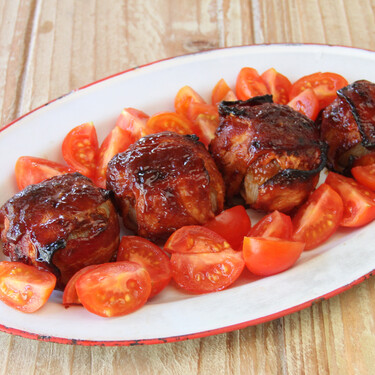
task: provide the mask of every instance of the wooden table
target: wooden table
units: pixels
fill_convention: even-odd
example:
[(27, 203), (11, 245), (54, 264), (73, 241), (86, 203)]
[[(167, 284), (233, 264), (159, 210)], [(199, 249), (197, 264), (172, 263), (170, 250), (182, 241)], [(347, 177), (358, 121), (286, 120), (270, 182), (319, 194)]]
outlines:
[[(5, 124), (34, 108), (73, 89), (120, 71), (159, 59), (213, 48), (237, 45), (269, 43), (319, 43), (352, 46), (375, 50), (375, 0), (215, 0), (145, 0), (139, 1), (97, 0), (0, 0), (0, 93), (1, 125)], [(152, 374), (327, 374), (375, 374), (375, 279), (372, 277), (342, 294), (280, 319), (221, 335), (188, 341), (150, 346), (124, 347), (83, 347), (41, 342), (0, 333), (0, 374), (7, 374)]]

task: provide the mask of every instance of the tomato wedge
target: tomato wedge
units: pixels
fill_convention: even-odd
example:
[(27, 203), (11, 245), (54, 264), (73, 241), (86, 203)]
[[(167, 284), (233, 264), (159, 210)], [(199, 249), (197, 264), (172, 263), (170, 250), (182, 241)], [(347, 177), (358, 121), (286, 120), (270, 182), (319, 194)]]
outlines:
[(272, 237), (281, 239), (290, 240), (293, 232), (293, 227), (291, 218), (287, 215), (280, 212), (276, 210), (269, 214), (265, 216), (249, 231), (248, 236), (251, 237), (261, 237), (265, 238)]
[(35, 157), (29, 156), (22, 156), (18, 158), (15, 167), (15, 174), (17, 185), (19, 190), (23, 190), (26, 186), (39, 183), (49, 178), (59, 175), (67, 173), (74, 172), (75, 170), (69, 167), (59, 163), (42, 158)]
[(314, 121), (315, 121), (320, 111), (319, 101), (313, 89), (308, 88), (300, 93), (287, 104), (296, 111), (301, 113), (309, 118)]
[(47, 301), (54, 289), (56, 284), (56, 276), (49, 272), (20, 262), (14, 262), (2, 261), (0, 264), (0, 300), (11, 307), (26, 313), (31, 313), (36, 311), (42, 307)]
[(204, 226), (217, 233), (227, 240), (231, 246), (235, 250), (241, 250), (244, 236), (248, 233), (251, 227), (251, 221), (247, 213), (245, 208), (242, 206), (235, 206), (222, 212), (213, 219), (206, 223)]
[(304, 242), (306, 243), (305, 250), (309, 250), (318, 246), (327, 240), (337, 229), (342, 219), (344, 207), (340, 195), (326, 183), (324, 183), (317, 188), (310, 196), (305, 204), (300, 207), (293, 219), (294, 232), (293, 233), (292, 240)]
[(234, 251), (232, 248), (214, 253), (173, 253), (171, 257), (172, 277), (179, 287), (188, 292), (197, 294), (215, 292), (223, 289), (229, 286), (235, 282), (241, 274), (245, 265), (241, 252)]
[(149, 118), (147, 114), (141, 111), (134, 108), (124, 108), (118, 118), (116, 122), (116, 126), (130, 133), (133, 143), (143, 136), (145, 132), (146, 125)]
[(216, 106), (222, 101), (235, 101), (238, 99), (233, 91), (228, 85), (224, 79), (220, 79), (217, 83), (213, 89), (211, 96), (212, 105)]
[(187, 134), (196, 134), (197, 132), (196, 127), (184, 116), (180, 114), (173, 112), (160, 112), (150, 117), (147, 123), (145, 131), (145, 135), (157, 133), (165, 131), (171, 131), (182, 135)]
[(277, 71), (273, 68), (270, 68), (261, 75), (261, 78), (265, 84), (269, 92), (273, 98), (273, 102), (279, 104), (287, 104), (289, 100), (289, 93), (292, 85), (288, 78), (283, 75)]
[(260, 96), (262, 95), (269, 94), (267, 87), (259, 75), (256, 69), (248, 67), (243, 67), (240, 71), (237, 77), (236, 84), (236, 96), (241, 100), (246, 100), (252, 97)]
[(347, 80), (339, 74), (328, 72), (318, 72), (313, 74), (302, 77), (293, 84), (290, 93), (290, 100), (291, 100), (308, 88), (313, 89), (317, 97), (319, 102), (319, 106), (320, 110), (332, 103), (332, 102), (337, 96), (336, 91), (348, 85)]
[(62, 154), (65, 161), (68, 165), (87, 177), (91, 178), (95, 177), (96, 165), (99, 149), (97, 134), (93, 123), (85, 123), (74, 128), (64, 138), (62, 146)]
[(325, 182), (331, 186), (341, 197), (344, 205), (344, 210), (342, 219), (340, 225), (347, 227), (359, 227), (367, 224), (375, 219), (375, 193), (366, 187), (356, 182), (354, 179), (340, 175), (334, 172), (329, 172)]
[(110, 317), (128, 314), (140, 308), (146, 303), (151, 291), (151, 281), (148, 272), (139, 264), (132, 262), (122, 261), (124, 262), (104, 263), (89, 271), (84, 273), (76, 280), (76, 289), (79, 299), (84, 307), (89, 311), (97, 315), (104, 317)]
[(253, 274), (261, 276), (267, 276), (279, 273), (288, 269), (298, 260), (304, 248), (305, 244), (302, 242), (297, 242), (274, 238), (249, 237), (245, 237), (243, 245), (243, 254), (246, 266)]
[(186, 117), (188, 116), (188, 111), (191, 103), (206, 103), (204, 99), (193, 89), (189, 86), (184, 86), (177, 92), (174, 103), (175, 111), (179, 114)]
[(372, 164), (368, 165), (358, 166), (351, 168), (351, 172), (356, 181), (372, 190), (375, 190), (375, 164)]
[(121, 240), (117, 256), (117, 261), (129, 261), (137, 263), (144, 267), (149, 273), (151, 280), (151, 292), (149, 298), (151, 298), (162, 291), (168, 284), (171, 278), (171, 269), (169, 257), (156, 245), (144, 238), (136, 236), (124, 236)]

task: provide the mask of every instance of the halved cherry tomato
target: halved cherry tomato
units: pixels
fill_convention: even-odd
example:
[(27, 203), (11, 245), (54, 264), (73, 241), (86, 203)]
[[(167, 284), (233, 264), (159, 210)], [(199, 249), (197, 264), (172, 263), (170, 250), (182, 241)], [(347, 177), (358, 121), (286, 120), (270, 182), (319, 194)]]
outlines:
[(187, 117), (189, 108), (191, 103), (195, 102), (198, 103), (205, 103), (205, 100), (193, 89), (189, 86), (184, 86), (178, 91), (176, 95), (174, 104), (175, 110), (177, 113), (186, 117)]
[(356, 181), (372, 190), (375, 190), (375, 164), (369, 164), (371, 165), (358, 166), (351, 168), (351, 172)]
[(224, 79), (220, 79), (215, 86), (212, 92), (212, 93), (211, 97), (212, 105), (216, 106), (222, 101), (235, 101), (238, 99), (233, 91), (228, 85)]
[(244, 236), (248, 233), (251, 227), (251, 221), (247, 213), (245, 208), (242, 206), (235, 206), (222, 212), (213, 219), (208, 222), (203, 226), (210, 229), (219, 234), (228, 241), (231, 246), (234, 250), (241, 250)]
[(18, 158), (15, 167), (15, 174), (17, 185), (20, 190), (23, 190), (26, 186), (39, 183), (49, 178), (62, 174), (74, 172), (75, 170), (69, 167), (59, 163), (42, 158), (35, 157), (29, 156), (22, 156)]
[(318, 72), (313, 74), (304, 76), (295, 82), (292, 86), (290, 93), (290, 100), (291, 100), (308, 88), (313, 89), (318, 99), (319, 103), (320, 110), (332, 103), (332, 102), (337, 96), (336, 91), (348, 85), (347, 80), (339, 74), (328, 72), (322, 73)]
[(320, 111), (319, 101), (313, 89), (308, 88), (300, 93), (287, 104), (296, 111), (301, 113), (309, 118), (314, 121), (315, 121)]
[(317, 188), (309, 197), (306, 203), (299, 208), (293, 219), (294, 232), (292, 238), (295, 241), (306, 242), (305, 250), (309, 250), (318, 246), (328, 239), (337, 229), (342, 219), (344, 209), (342, 200), (339, 194), (328, 185), (324, 183)]
[(291, 218), (287, 215), (280, 212), (276, 210), (269, 214), (265, 216), (249, 231), (248, 236), (251, 237), (261, 237), (265, 238), (272, 237), (281, 239), (290, 240), (293, 232), (293, 227)]
[(124, 262), (104, 263), (89, 271), (84, 273), (76, 280), (76, 289), (79, 299), (84, 307), (89, 311), (100, 316), (107, 317), (119, 316), (131, 313), (144, 305), (149, 297), (151, 290), (151, 281), (148, 272), (139, 264), (132, 262), (122, 261)]
[(130, 133), (117, 126), (116, 125), (104, 140), (99, 150), (98, 161), (96, 170), (95, 183), (102, 188), (106, 188), (106, 173), (108, 162), (117, 154), (124, 151), (133, 143), (133, 139)]
[(342, 198), (344, 206), (344, 210), (342, 219), (340, 225), (347, 227), (359, 227), (367, 224), (375, 219), (375, 193), (364, 186), (357, 183), (354, 179), (340, 175), (334, 172), (329, 172), (325, 182), (331, 186)]
[(240, 70), (240, 71), (237, 77), (236, 84), (236, 96), (241, 100), (246, 100), (252, 97), (254, 97), (269, 94), (269, 91), (261, 78), (255, 68), (245, 67)]
[(267, 276), (272, 275), (286, 270), (292, 266), (299, 258), (304, 248), (305, 244), (302, 242), (297, 242), (274, 238), (249, 237), (245, 237), (243, 245), (243, 254), (246, 266), (254, 275)]
[(261, 78), (265, 84), (270, 94), (272, 95), (274, 103), (283, 104), (287, 104), (289, 100), (289, 93), (292, 85), (288, 78), (283, 75), (275, 70), (274, 68), (270, 68), (261, 75)]
[(43, 306), (47, 301), (54, 289), (56, 284), (56, 276), (49, 272), (20, 262), (14, 262), (2, 261), (0, 264), (0, 300), (9, 306), (23, 312), (30, 313), (34, 312)]
[(353, 164), (354, 167), (359, 166), (365, 166), (373, 164), (375, 164), (375, 152), (373, 151), (356, 159), (355, 160)]
[(117, 261), (129, 261), (137, 263), (144, 267), (150, 275), (152, 288), (149, 298), (153, 297), (164, 289), (170, 281), (171, 277), (171, 269), (169, 257), (156, 245), (144, 238), (136, 236), (124, 236), (121, 240), (117, 255)]
[(116, 122), (116, 126), (130, 133), (132, 138), (134, 143), (136, 141), (140, 138), (145, 134), (145, 130), (146, 126), (149, 116), (145, 113), (141, 111), (134, 108), (124, 108), (121, 113)]
[(93, 123), (85, 123), (74, 128), (64, 138), (62, 146), (62, 154), (65, 161), (68, 165), (87, 177), (92, 178), (95, 176), (97, 158), (99, 150), (97, 134)]
[(166, 131), (171, 131), (182, 135), (187, 134), (196, 134), (197, 132), (196, 127), (184, 116), (180, 114), (173, 112), (162, 112), (154, 115), (150, 117), (146, 125), (145, 134), (152, 134), (161, 132)]
[(241, 274), (244, 268), (244, 262), (241, 252), (234, 251), (233, 249), (227, 249), (222, 251), (214, 253), (173, 253), (171, 257), (172, 277), (179, 287), (191, 293), (198, 293), (196, 294), (215, 292), (223, 289), (229, 286), (235, 282)]
[(175, 231), (168, 239), (164, 246), (164, 250), (169, 253), (203, 253), (220, 252), (224, 250), (231, 249), (231, 247), (227, 241), (223, 237), (212, 230), (198, 225), (193, 225), (189, 226), (185, 226)]

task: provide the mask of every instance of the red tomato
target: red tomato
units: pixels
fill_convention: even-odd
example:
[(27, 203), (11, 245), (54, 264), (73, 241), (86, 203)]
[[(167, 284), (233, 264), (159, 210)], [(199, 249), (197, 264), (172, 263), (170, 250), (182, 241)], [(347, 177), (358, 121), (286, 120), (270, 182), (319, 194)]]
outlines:
[(310, 88), (303, 91), (291, 100), (288, 105), (296, 111), (301, 113), (309, 118), (314, 121), (315, 121), (320, 111), (319, 102), (314, 90), (310, 89)]
[(291, 218), (287, 215), (280, 212), (276, 210), (269, 214), (265, 216), (249, 231), (248, 236), (251, 237), (261, 237), (265, 238), (272, 237), (281, 239), (290, 240), (293, 232), (293, 227)]
[(298, 260), (304, 248), (305, 244), (302, 242), (297, 242), (274, 238), (249, 237), (245, 237), (243, 245), (243, 254), (246, 266), (254, 275), (267, 276), (279, 273), (288, 269)]
[(375, 219), (375, 193), (364, 186), (357, 183), (354, 179), (343, 176), (333, 172), (329, 172), (325, 182), (331, 186), (342, 198), (344, 206), (344, 210), (342, 219), (340, 225), (347, 227), (357, 227), (365, 225)]
[(97, 134), (93, 123), (86, 123), (72, 129), (65, 137), (62, 146), (62, 154), (65, 161), (68, 165), (87, 177), (92, 178), (95, 176), (97, 158), (99, 150)]
[(273, 102), (280, 104), (287, 104), (289, 100), (289, 93), (292, 85), (288, 78), (283, 75), (275, 70), (274, 68), (270, 68), (261, 75), (261, 78), (265, 84), (269, 92), (273, 97)]
[(335, 73), (327, 72), (323, 73), (319, 72), (309, 75), (305, 76), (296, 81), (292, 86), (290, 93), (290, 100), (291, 100), (308, 88), (313, 89), (318, 99), (320, 109), (322, 109), (329, 105), (337, 96), (336, 91), (348, 85), (348, 83), (346, 79), (340, 75)]
[(353, 164), (354, 167), (359, 166), (365, 166), (373, 164), (375, 164), (375, 153), (374, 151), (360, 157), (356, 159), (355, 160)]
[(0, 300), (9, 306), (23, 312), (30, 313), (34, 312), (43, 306), (47, 301), (55, 287), (56, 283), (56, 277), (51, 273), (23, 263), (3, 261), (0, 264)]
[(222, 101), (234, 101), (238, 100), (234, 92), (229, 87), (224, 79), (220, 79), (213, 89), (211, 97), (212, 103), (212, 105), (216, 106)]
[(375, 190), (375, 164), (372, 164), (368, 165), (358, 166), (351, 168), (351, 172), (356, 181), (372, 190)]
[(145, 134), (152, 134), (161, 132), (166, 131), (171, 131), (180, 134), (196, 134), (197, 132), (196, 127), (184, 116), (174, 112), (161, 112), (150, 117), (146, 125)]
[(213, 292), (221, 290), (229, 286), (237, 280), (244, 268), (244, 261), (241, 252), (234, 251), (232, 248), (214, 253), (173, 253), (171, 257), (172, 277), (179, 287), (191, 293), (195, 293), (199, 294)]
[(318, 246), (328, 239), (337, 229), (342, 219), (344, 209), (342, 200), (339, 194), (328, 185), (324, 183), (311, 194), (306, 203), (299, 208), (293, 219), (294, 232), (292, 237), (294, 241), (306, 242), (305, 250), (309, 250)]
[(144, 135), (146, 126), (149, 116), (143, 112), (134, 108), (124, 108), (117, 120), (116, 125), (117, 126), (122, 129), (129, 132), (134, 142), (136, 141)]
[(251, 227), (251, 222), (246, 210), (243, 206), (235, 206), (224, 211), (218, 215), (213, 219), (205, 224), (204, 226), (217, 233), (227, 240), (233, 249), (238, 250), (242, 250), (242, 244), (244, 236), (248, 233)]
[(185, 86), (180, 89), (176, 95), (174, 104), (175, 110), (177, 113), (186, 117), (187, 117), (190, 104), (194, 102), (199, 103), (205, 103), (204, 99), (194, 90), (189, 86)]
[(220, 252), (231, 248), (228, 242), (220, 235), (210, 229), (196, 225), (189, 226), (185, 226), (175, 231), (168, 239), (164, 246), (164, 250), (169, 253), (207, 253)]
[(104, 263), (93, 269), (82, 274), (76, 281), (76, 289), (79, 299), (84, 307), (89, 311), (100, 316), (107, 317), (119, 316), (131, 313), (144, 305), (149, 297), (151, 290), (151, 282), (149, 274), (143, 267), (136, 263), (123, 261), (125, 262)]
[(121, 240), (117, 255), (117, 261), (129, 261), (137, 263), (144, 267), (148, 272), (150, 276), (152, 289), (149, 298), (153, 297), (164, 289), (170, 281), (171, 277), (171, 270), (169, 257), (156, 245), (144, 238), (136, 236), (124, 236)]
[(261, 96), (261, 95), (270, 94), (265, 84), (261, 78), (258, 73), (254, 68), (245, 67), (242, 68), (237, 77), (236, 86), (236, 96), (241, 100), (246, 100), (252, 97)]
[(67, 173), (74, 172), (75, 170), (59, 163), (55, 162), (42, 158), (27, 156), (22, 156), (18, 158), (15, 167), (15, 174), (17, 185), (20, 190), (23, 190), (26, 186), (39, 183), (49, 178), (59, 175)]
[(106, 175), (107, 165), (110, 160), (117, 154), (124, 151), (133, 143), (133, 139), (129, 132), (124, 130), (116, 125), (113, 129), (104, 140), (99, 150), (98, 161), (96, 171), (95, 183), (99, 186), (105, 189), (106, 185)]

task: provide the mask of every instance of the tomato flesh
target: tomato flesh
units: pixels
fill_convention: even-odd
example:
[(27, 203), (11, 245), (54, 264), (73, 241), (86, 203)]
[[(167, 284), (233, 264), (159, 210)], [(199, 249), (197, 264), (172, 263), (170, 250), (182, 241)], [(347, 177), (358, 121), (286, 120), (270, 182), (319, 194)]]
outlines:
[(222, 101), (236, 101), (237, 99), (236, 95), (235, 94), (228, 85), (224, 79), (220, 79), (213, 89), (211, 96), (212, 105), (216, 106)]
[(130, 133), (133, 143), (143, 136), (145, 132), (146, 125), (149, 118), (147, 114), (141, 111), (134, 108), (124, 108), (121, 113), (116, 122), (116, 126)]
[(267, 87), (259, 75), (255, 68), (245, 67), (240, 70), (240, 71), (237, 77), (236, 84), (236, 96), (241, 100), (246, 100), (253, 97), (269, 94)]
[(288, 105), (296, 111), (301, 113), (309, 118), (314, 121), (315, 121), (318, 115), (320, 110), (319, 101), (316, 95), (313, 90), (309, 88), (303, 91), (291, 100)]
[(261, 78), (265, 84), (269, 92), (273, 98), (273, 102), (279, 104), (287, 104), (289, 100), (289, 93), (292, 85), (288, 78), (283, 75), (275, 70), (274, 68), (270, 68), (261, 75)]
[(375, 164), (372, 164), (368, 165), (358, 166), (351, 168), (351, 172), (356, 181), (372, 190), (375, 190)]
[(205, 103), (205, 100), (193, 89), (189, 86), (183, 86), (177, 93), (175, 98), (174, 105), (176, 113), (177, 113), (183, 116), (187, 117), (188, 115), (189, 108), (191, 103)]

